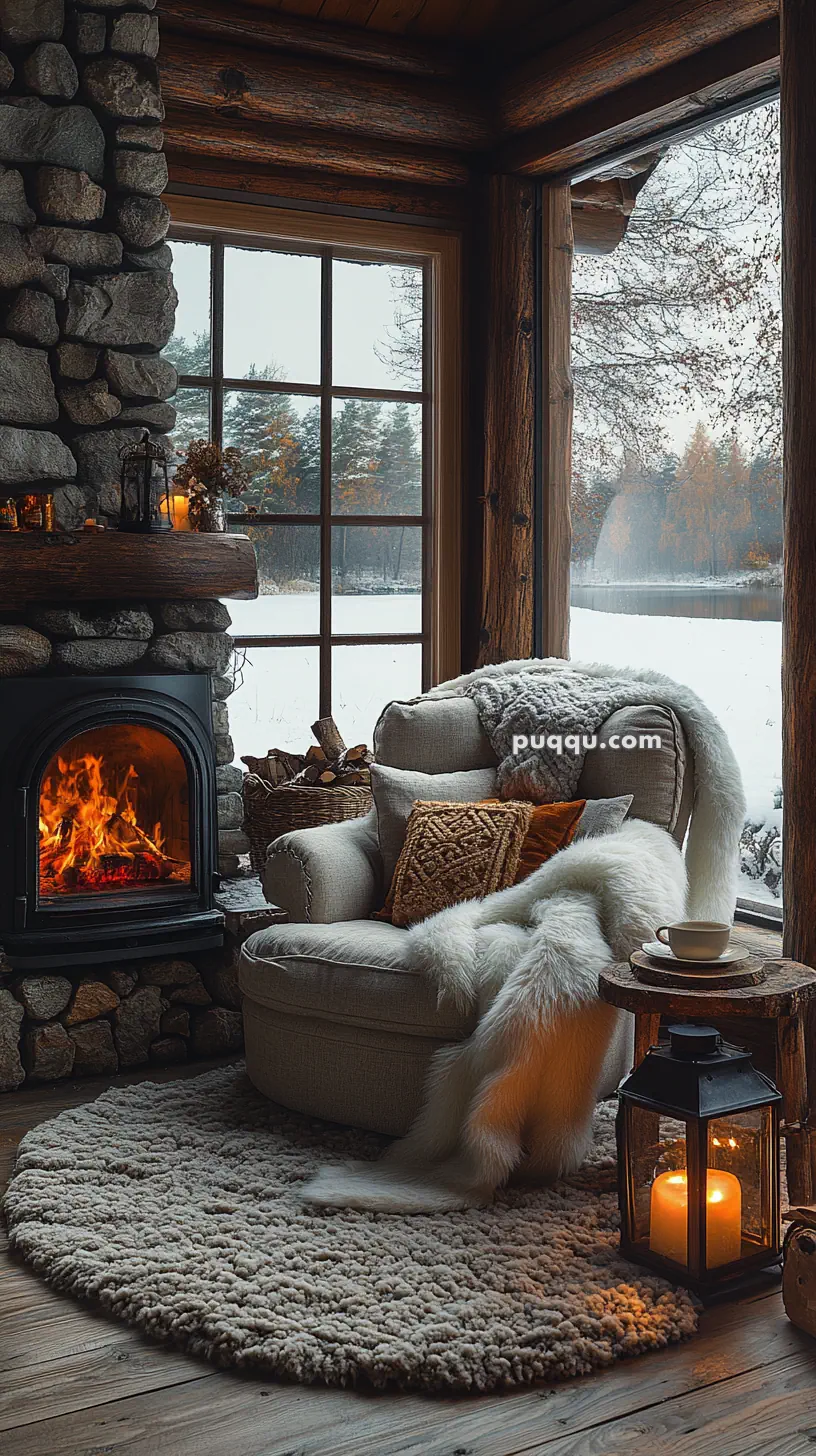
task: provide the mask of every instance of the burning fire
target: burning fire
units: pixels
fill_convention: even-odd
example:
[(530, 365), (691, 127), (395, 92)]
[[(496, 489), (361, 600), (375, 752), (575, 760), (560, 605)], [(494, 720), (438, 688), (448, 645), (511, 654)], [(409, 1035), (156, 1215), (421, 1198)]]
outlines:
[(106, 769), (103, 756), (88, 753), (70, 763), (58, 756), (56, 770), (44, 781), (40, 798), (39, 839), (40, 893), (50, 895), (172, 879), (189, 881), (190, 866), (166, 855), (161, 822), (154, 824), (150, 832), (139, 825), (136, 806), (139, 773), (131, 763), (118, 779)]

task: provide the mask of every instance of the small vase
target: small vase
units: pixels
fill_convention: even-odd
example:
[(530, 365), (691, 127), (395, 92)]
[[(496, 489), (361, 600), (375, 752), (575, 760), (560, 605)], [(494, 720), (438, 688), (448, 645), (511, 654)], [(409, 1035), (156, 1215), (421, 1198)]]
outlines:
[(226, 531), (226, 514), (223, 496), (219, 495), (214, 497), (190, 498), (189, 515), (190, 528), (194, 531), (200, 533), (218, 533)]

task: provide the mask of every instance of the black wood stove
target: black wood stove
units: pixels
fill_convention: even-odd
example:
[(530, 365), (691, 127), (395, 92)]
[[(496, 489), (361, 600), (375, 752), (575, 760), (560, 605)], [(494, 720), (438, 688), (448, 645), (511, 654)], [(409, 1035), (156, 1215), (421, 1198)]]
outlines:
[(0, 943), (13, 966), (27, 969), (84, 965), (208, 949), (222, 944), (223, 915), (214, 906), (216, 851), (215, 759), (209, 679), (205, 673), (156, 676), (0, 678)]

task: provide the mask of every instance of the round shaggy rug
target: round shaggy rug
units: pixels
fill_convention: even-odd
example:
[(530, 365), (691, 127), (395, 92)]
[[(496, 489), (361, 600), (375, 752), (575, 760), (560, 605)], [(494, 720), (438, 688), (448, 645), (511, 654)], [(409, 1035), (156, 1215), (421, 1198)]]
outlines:
[(618, 1250), (613, 1108), (598, 1108), (595, 1152), (578, 1176), (551, 1188), (512, 1187), (486, 1209), (416, 1215), (316, 1209), (299, 1202), (298, 1190), (323, 1162), (379, 1155), (384, 1139), (285, 1113), (254, 1092), (241, 1068), (228, 1068), (186, 1080), (112, 1090), (39, 1126), (24, 1138), (4, 1206), (13, 1246), (57, 1289), (96, 1300), (111, 1314), (219, 1363), (273, 1372), (303, 1382), (368, 1383), (435, 1390), (480, 1390), (575, 1377), (692, 1335), (697, 1318), (689, 1295), (621, 1260)]

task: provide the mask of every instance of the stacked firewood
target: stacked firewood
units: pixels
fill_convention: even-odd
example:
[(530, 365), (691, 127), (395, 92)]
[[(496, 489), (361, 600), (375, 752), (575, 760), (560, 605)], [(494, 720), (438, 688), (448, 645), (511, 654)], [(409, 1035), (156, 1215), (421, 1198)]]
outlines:
[(242, 761), (252, 773), (274, 786), (282, 785), (331, 787), (336, 785), (349, 786), (370, 785), (369, 765), (371, 756), (366, 745), (346, 746), (331, 716), (319, 720), (311, 726), (317, 742), (303, 756), (278, 749), (270, 749), (265, 757), (242, 755)]

